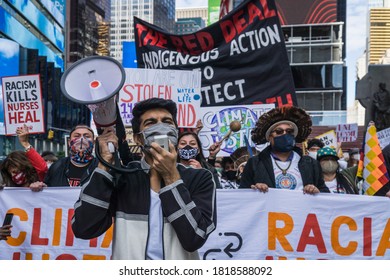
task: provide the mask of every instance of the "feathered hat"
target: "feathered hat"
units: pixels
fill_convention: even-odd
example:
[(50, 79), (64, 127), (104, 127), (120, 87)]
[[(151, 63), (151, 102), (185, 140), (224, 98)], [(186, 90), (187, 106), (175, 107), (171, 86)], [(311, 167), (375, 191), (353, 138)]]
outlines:
[(294, 134), (296, 142), (299, 143), (305, 141), (310, 134), (312, 130), (312, 121), (310, 116), (306, 112), (306, 111), (300, 108), (292, 106), (284, 106), (275, 108), (260, 116), (257, 122), (255, 128), (251, 132), (251, 137), (253, 142), (257, 144), (263, 144), (269, 141), (269, 134), (275, 127), (281, 123), (286, 123), (291, 124), (294, 128)]

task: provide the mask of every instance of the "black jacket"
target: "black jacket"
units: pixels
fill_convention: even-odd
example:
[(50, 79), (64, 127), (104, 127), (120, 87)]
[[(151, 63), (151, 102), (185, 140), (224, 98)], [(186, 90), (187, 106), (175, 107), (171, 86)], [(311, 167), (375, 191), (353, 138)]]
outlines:
[[(65, 157), (60, 159), (51, 165), (45, 178), (44, 182), (47, 186), (52, 187), (69, 186), (68, 177), (69, 170), (69, 166), (71, 163), (69, 157)], [(89, 179), (93, 171), (98, 165), (99, 161), (94, 157), (87, 170), (82, 177), (80, 182), (80, 186)]]
[[(113, 259), (145, 259), (149, 231), (157, 229), (149, 228), (149, 214), (151, 197), (150, 180), (149, 174), (143, 170), (140, 162), (133, 161), (127, 166), (135, 172), (121, 174), (118, 181), (110, 174), (98, 168), (94, 172), (91, 178), (82, 188), (79, 199), (76, 203), (72, 226), (75, 236), (79, 238), (88, 239), (99, 236), (109, 229), (113, 222), (114, 217)], [(216, 184), (210, 171), (203, 169), (188, 168), (178, 163), (177, 168), (182, 178), (171, 185), (162, 187), (159, 193), (164, 220), (163, 237), (164, 259), (195, 259), (199, 257), (196, 251), (204, 244), (208, 236), (216, 228)]]
[(337, 172), (336, 175), (337, 185), (345, 190), (345, 193), (350, 194), (359, 194), (359, 191), (354, 182), (351, 182), (350, 179), (341, 172)]
[[(275, 188), (276, 186), (274, 170), (271, 157), (271, 147), (269, 146), (256, 156), (251, 157), (248, 161), (244, 169), (241, 179), (240, 184), (240, 188), (249, 188), (253, 185), (257, 183), (262, 183), (267, 184), (269, 188)], [(308, 156), (302, 156), (298, 163), (298, 168), (301, 174), (303, 185), (312, 184), (318, 188), (321, 192), (325, 192), (329, 193), (329, 189), (325, 185), (322, 174), (322, 171), (319, 162), (315, 160)], [(297, 150), (295, 151), (299, 153), (301, 151)]]

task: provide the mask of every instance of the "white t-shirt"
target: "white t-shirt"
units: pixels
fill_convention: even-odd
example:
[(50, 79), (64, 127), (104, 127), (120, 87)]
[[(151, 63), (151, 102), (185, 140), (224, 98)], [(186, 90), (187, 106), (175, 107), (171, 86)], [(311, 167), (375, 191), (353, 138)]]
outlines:
[[(293, 151), (293, 156), (291, 161), (285, 161), (285, 162), (277, 160), (277, 166), (275, 160), (271, 155), (274, 171), (275, 176), (276, 188), (294, 190), (303, 190), (303, 184), (302, 177), (298, 168), (298, 163), (301, 157), (300, 158), (299, 154)], [(283, 175), (282, 169), (286, 169), (286, 175)]]
[(163, 217), (161, 205), (161, 201), (159, 197), (159, 194), (150, 189), (151, 197), (151, 201), (149, 213), (149, 234), (146, 255), (147, 259), (152, 260), (163, 260), (163, 242), (162, 237), (163, 221)]
[(325, 185), (327, 186), (331, 193), (345, 194), (345, 190), (343, 188), (339, 187), (339, 192), (337, 192), (337, 179), (335, 178), (331, 181), (325, 181)]

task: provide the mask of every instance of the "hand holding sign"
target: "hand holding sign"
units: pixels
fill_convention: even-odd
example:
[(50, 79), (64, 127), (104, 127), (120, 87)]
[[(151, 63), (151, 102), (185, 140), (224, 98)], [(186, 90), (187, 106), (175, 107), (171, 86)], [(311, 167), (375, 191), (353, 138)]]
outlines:
[(27, 149), (31, 146), (29, 142), (29, 128), (25, 123), (22, 127), (18, 127), (16, 130), (16, 133), (18, 137), (20, 144), (26, 149)]

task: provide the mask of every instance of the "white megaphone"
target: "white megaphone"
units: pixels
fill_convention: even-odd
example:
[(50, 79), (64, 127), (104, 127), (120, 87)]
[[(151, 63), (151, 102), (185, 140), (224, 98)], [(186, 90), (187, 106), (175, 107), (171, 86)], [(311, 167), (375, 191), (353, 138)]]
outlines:
[[(99, 56), (92, 56), (80, 60), (71, 65), (63, 74), (60, 85), (62, 93), (69, 99), (76, 103), (85, 104), (91, 110), (95, 124), (98, 130), (107, 127), (114, 126), (117, 119), (117, 95), (123, 86), (125, 79), (125, 71), (121, 64), (111, 57)], [(109, 149), (113, 152), (113, 145)]]

